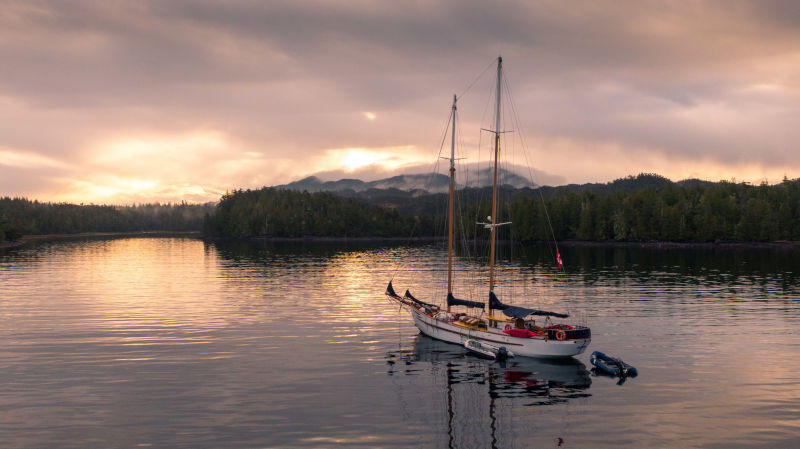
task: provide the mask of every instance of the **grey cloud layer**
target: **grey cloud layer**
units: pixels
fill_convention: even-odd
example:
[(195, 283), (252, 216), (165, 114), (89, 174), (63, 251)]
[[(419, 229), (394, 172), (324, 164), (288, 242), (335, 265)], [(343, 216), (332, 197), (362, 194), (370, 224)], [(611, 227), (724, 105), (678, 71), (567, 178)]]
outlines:
[[(260, 151), (269, 156), (289, 152), (296, 158), (318, 156), (324, 149), (346, 147), (430, 146), (451, 93), (460, 92), (500, 52), (507, 58), (509, 75), (528, 133), (587, 142), (598, 141), (670, 155), (800, 167), (800, 153), (793, 150), (800, 107), (800, 5), (791, 1), (748, 2), (732, 1), (673, 3), (640, 1), (620, 2), (496, 2), (450, 1), (443, 2), (155, 1), (148, 2), (36, 1), (5, 2), (0, 15), (0, 146), (79, 163), (97, 136), (141, 130), (170, 133), (209, 128), (227, 134), (236, 145), (225, 155), (217, 155), (214, 163), (247, 151)], [(361, 120), (362, 111), (374, 111), (379, 119), (369, 125)], [(243, 173), (241, 179), (260, 179), (256, 173)], [(481, 117), (465, 115), (467, 124)]]

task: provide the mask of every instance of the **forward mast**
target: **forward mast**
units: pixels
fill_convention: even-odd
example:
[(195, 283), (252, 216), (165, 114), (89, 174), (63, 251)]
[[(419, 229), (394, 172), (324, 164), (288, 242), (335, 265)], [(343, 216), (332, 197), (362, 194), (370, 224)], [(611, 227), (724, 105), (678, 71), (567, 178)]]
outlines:
[[(448, 272), (447, 289), (448, 297), (452, 295), (452, 282), (453, 260), (454, 232), (454, 199), (455, 177), (455, 140), (457, 101), (457, 96), (454, 94), (452, 109), (452, 124), (451, 145), (450, 166), (449, 172), (450, 176), (449, 185), (448, 218)], [(451, 309), (449, 302), (446, 310), (450, 313)]]
[(498, 56), (497, 75), (496, 102), (495, 117), (495, 128), (494, 132), (495, 136), (493, 171), (492, 202), (492, 210), (490, 220), (490, 269), (489, 288), (491, 294), (494, 290), (494, 272), (496, 244), (496, 228), (498, 225), (496, 221), (497, 213), (497, 172), (500, 137), (501, 105), (502, 58)]

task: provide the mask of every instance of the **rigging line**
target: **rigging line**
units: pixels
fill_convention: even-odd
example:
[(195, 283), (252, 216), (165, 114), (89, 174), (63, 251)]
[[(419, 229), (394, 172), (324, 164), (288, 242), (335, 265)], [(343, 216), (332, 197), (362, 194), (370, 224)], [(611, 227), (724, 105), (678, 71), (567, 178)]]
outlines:
[[(465, 219), (465, 209), (466, 200), (462, 191), (459, 195), (461, 199), (457, 204), (460, 219), (459, 223), (461, 246), (465, 254), (466, 260), (473, 260), (473, 255), (469, 247), (467, 239), (467, 235), (468, 231)], [(476, 286), (476, 275), (475, 270), (468, 269), (464, 269), (460, 271), (464, 271), (468, 273), (469, 281), (469, 285)], [(476, 301), (474, 289), (467, 289), (466, 294), (468, 295), (468, 299)]]
[[(460, 189), (457, 189), (458, 183), (454, 181), (453, 204), (454, 208), (453, 223), (454, 232), (453, 241), (454, 252), (457, 253), (456, 239), (456, 235), (458, 235), (460, 240), (463, 236), (463, 220), (461, 218), (462, 201), (463, 201)], [(462, 142), (462, 134), (459, 127), (456, 131), (455, 149), (454, 153), (460, 157), (463, 155)], [(456, 267), (457, 259), (456, 254), (454, 254), (453, 267), (454, 273), (458, 270)], [(463, 165), (459, 160), (458, 167), (455, 173), (457, 173), (462, 169)], [(463, 279), (454, 279), (454, 282), (458, 281), (459, 285)], [(463, 248), (463, 242), (459, 242), (461, 245)], [(456, 201), (457, 197), (460, 200)]]
[[(461, 219), (459, 223), (461, 239), (461, 244), (467, 260), (474, 260), (474, 253), (471, 251), (467, 237), (469, 231), (467, 227), (468, 222), (463, 218), (469, 218), (465, 216), (467, 210), (465, 206), (466, 202), (463, 192), (460, 196), (462, 197), (462, 201), (458, 204), (459, 216)], [(466, 270), (468, 274), (470, 285), (475, 286), (477, 280), (475, 270)], [(468, 289), (467, 292), (470, 300), (476, 300), (474, 293), (474, 289)]]
[[(427, 182), (426, 183), (426, 191), (432, 186), (434, 177), (439, 173), (439, 165), (441, 162), (447, 136), (447, 132), (452, 125), (454, 128), (457, 122), (458, 114), (457, 110), (451, 109), (447, 123), (444, 129), (440, 145), (439, 152), (435, 161), (433, 170), (431, 171)], [(442, 231), (442, 235), (447, 235), (447, 225), (448, 227), (447, 219), (443, 219), (438, 225), (441, 226)], [(437, 229), (437, 223), (435, 219), (433, 225)], [(445, 280), (442, 280), (442, 285), (446, 285)], [(457, 134), (459, 130), (455, 129)], [(446, 214), (441, 215), (446, 217)], [(438, 229), (436, 233), (438, 236)]]
[[(485, 180), (481, 176), (482, 161), (489, 159), (483, 156), (485, 154), (492, 155), (493, 151), (492, 146), (493, 138), (487, 143), (487, 147), (484, 151), (483, 131), (479, 131), (478, 149), (474, 186), (472, 190), (473, 208), (475, 213), (473, 222), (480, 222), (486, 216), (481, 214), (480, 204), (486, 200), (486, 196), (481, 186), (484, 181), (488, 181), (491, 186), (491, 163), (488, 165), (487, 176)], [(479, 123), (489, 123), (489, 113), (496, 97), (496, 90), (494, 86), (488, 86), (489, 92)], [(485, 253), (488, 247), (487, 239), (483, 239), (479, 229), (475, 229), (473, 233), (473, 255), (481, 254)], [(494, 66), (496, 60), (492, 60), (489, 67)], [(479, 244), (484, 248), (479, 251)], [(491, 128), (491, 125), (487, 125), (486, 129)]]
[(485, 74), (492, 66), (494, 66), (496, 60), (494, 58), (486, 67), (468, 86), (461, 94), (457, 95), (457, 99), (459, 99), (469, 91)]
[(431, 187), (433, 180), (434, 176), (438, 173), (438, 167), (440, 163), (441, 156), (447, 136), (447, 132), (450, 127), (454, 117), (453, 118), (452, 109), (448, 115), (448, 118), (442, 132), (439, 148), (435, 162), (434, 161), (432, 169), (429, 173), (425, 183), (423, 183), (423, 187), (427, 190)]
[[(508, 76), (504, 80), (505, 87), (507, 91), (512, 112), (512, 115), (517, 126), (523, 148), (522, 152), (525, 158), (528, 169), (531, 182), (538, 187), (536, 189), (539, 195), (548, 224), (552, 240), (554, 244), (557, 254), (558, 252), (558, 244), (554, 232), (549, 214), (543, 196), (541, 186), (535, 181), (535, 177), (526, 151), (527, 145), (517, 110), (511, 94), (511, 89), (508, 80)], [(559, 271), (560, 272), (564, 271), (563, 265)], [(553, 257), (552, 251), (551, 247), (550, 252)]]
[[(470, 249), (467, 239), (468, 229), (474, 230), (471, 226), (468, 227), (465, 214), (468, 209), (466, 206), (468, 202), (468, 194), (463, 188), (456, 191), (456, 194), (459, 199), (456, 203), (459, 218), (458, 223), (460, 234), (461, 247), (464, 251), (466, 260), (473, 260), (474, 254)], [(465, 156), (463, 136), (459, 129), (457, 132), (457, 151), (460, 156)], [(477, 285), (476, 271), (472, 270), (461, 270), (467, 272), (469, 284), (471, 286)], [(463, 179), (468, 179), (472, 174), (468, 164), (460, 164)], [(461, 289), (465, 291), (468, 299), (474, 301), (479, 299), (475, 297), (475, 292), (473, 288)], [(461, 187), (469, 183), (465, 182)], [(470, 222), (474, 223), (475, 219)]]
[[(500, 204), (506, 215), (502, 215), (499, 209), (498, 212), (498, 221), (503, 216), (504, 220), (513, 223), (501, 231), (507, 243), (502, 249), (505, 257), (511, 263), (514, 259), (514, 225), (516, 218), (512, 207), (513, 191), (506, 189), (502, 189), (500, 193), (505, 195), (506, 200)], [(500, 160), (500, 165), (501, 171), (498, 176), (502, 176), (503, 181), (503, 185), (507, 185), (513, 165), (513, 156), (515, 152), (514, 138), (503, 140), (503, 148), (505, 149)], [(516, 296), (515, 282), (507, 282), (505, 286), (504, 294), (509, 299), (511, 304), (514, 304)], [(507, 274), (510, 270), (510, 266), (506, 266), (503, 272)]]
[[(513, 104), (511, 104), (512, 130), (517, 130), (520, 135), (519, 139), (513, 138), (506, 142), (505, 146), (506, 150), (503, 159), (503, 163), (508, 165), (508, 167), (514, 167), (520, 152), (527, 159), (523, 142), (524, 136), (521, 132), (521, 124)], [(509, 230), (509, 243), (510, 252), (509, 256), (513, 261), (514, 255), (513, 250), (518, 250), (520, 259), (529, 257), (529, 253), (525, 245), (515, 245), (514, 242), (519, 238), (521, 243), (522, 227), (520, 222), (519, 225)], [(517, 284), (512, 283), (511, 301), (513, 304), (513, 298), (519, 295), (527, 298), (533, 296), (528, 293), (527, 283), (524, 285), (521, 293), (516, 291)], [(506, 207), (508, 217), (508, 221), (515, 222), (515, 217), (511, 215), (517, 211), (512, 205), (513, 196), (509, 196), (509, 202)], [(510, 103), (513, 103), (513, 96), (510, 95), (510, 87), (506, 84), (506, 88)], [(514, 170), (509, 170), (509, 176), (515, 174)], [(529, 170), (531, 164), (527, 164)]]
[[(441, 136), (439, 152), (427, 179), (423, 184), (423, 185), (427, 191), (432, 184), (434, 176), (438, 171), (438, 167), (441, 155), (443, 150), (447, 132), (453, 119), (452, 112), (449, 115)], [(415, 220), (408, 238), (405, 245), (409, 245), (416, 231), (418, 224), (419, 223)], [(401, 259), (391, 277), (390, 280), (391, 282), (403, 266), (404, 263), (402, 259)]]
[[(509, 222), (514, 222), (513, 211), (511, 201), (513, 197), (512, 191), (502, 187), (507, 185), (513, 165), (513, 157), (515, 153), (515, 138), (507, 139), (504, 134), (502, 138), (501, 153), (498, 162), (498, 191), (499, 195), (498, 200), (496, 221), (500, 221), (500, 216), (506, 216)], [(501, 246), (498, 256), (502, 254), (502, 258), (507, 258), (510, 262), (514, 257), (513, 253), (514, 245), (512, 226), (509, 226), (505, 229), (500, 229), (496, 235), (499, 239), (501, 234), (506, 244)], [(513, 283), (506, 283), (505, 294), (512, 304), (516, 295)], [(508, 102), (504, 102), (500, 101), (503, 107), (501, 117), (502, 122), (506, 121)], [(500, 132), (506, 133), (508, 131), (500, 131), (505, 128), (506, 123), (501, 123), (496, 130)], [(510, 101), (510, 92), (506, 88), (505, 93)], [(503, 78), (504, 88), (507, 82), (507, 75)], [(503, 96), (503, 91), (498, 94)], [(502, 215), (504, 211), (506, 215)]]

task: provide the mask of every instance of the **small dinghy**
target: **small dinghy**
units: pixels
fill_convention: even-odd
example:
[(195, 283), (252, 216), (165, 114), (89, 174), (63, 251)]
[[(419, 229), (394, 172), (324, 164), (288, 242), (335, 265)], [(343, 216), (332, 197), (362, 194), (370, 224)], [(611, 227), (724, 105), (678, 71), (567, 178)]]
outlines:
[(599, 371), (612, 376), (617, 376), (622, 378), (627, 377), (635, 377), (639, 374), (636, 368), (626, 363), (620, 359), (612, 357), (598, 351), (594, 351), (591, 355), (590, 360), (591, 364), (595, 366)]
[(504, 360), (509, 357), (513, 357), (515, 355), (503, 346), (497, 346), (481, 342), (475, 339), (469, 339), (464, 342), (464, 347), (471, 353), (480, 357), (495, 360)]

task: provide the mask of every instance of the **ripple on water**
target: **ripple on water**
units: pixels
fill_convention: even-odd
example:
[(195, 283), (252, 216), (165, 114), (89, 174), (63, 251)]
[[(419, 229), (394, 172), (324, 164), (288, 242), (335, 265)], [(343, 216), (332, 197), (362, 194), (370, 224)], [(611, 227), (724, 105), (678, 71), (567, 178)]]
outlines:
[[(588, 353), (564, 364), (520, 358), (500, 365), (468, 357), (460, 347), (418, 336), (409, 316), (387, 301), (382, 292), (391, 278), (399, 292), (407, 288), (424, 300), (436, 301), (446, 290), (444, 252), (436, 246), (393, 246), (360, 243), (208, 244), (192, 239), (135, 238), (50, 243), (1, 252), (0, 361), (5, 380), (0, 386), (0, 430), (6, 447), (107, 447), (325, 447), (329, 446), (512, 447), (552, 447), (560, 440), (571, 447), (700, 447), (797, 446), (800, 409), (800, 304), (797, 253), (718, 253), (705, 250), (561, 249), (568, 274), (555, 273), (548, 249), (527, 249), (524, 259), (502, 263), (497, 290), (507, 302), (585, 314), (594, 334), (591, 349), (616, 354), (637, 366), (641, 375), (622, 384), (589, 371)], [(487, 268), (459, 258), (456, 263), (456, 289), (464, 299), (484, 300)]]

